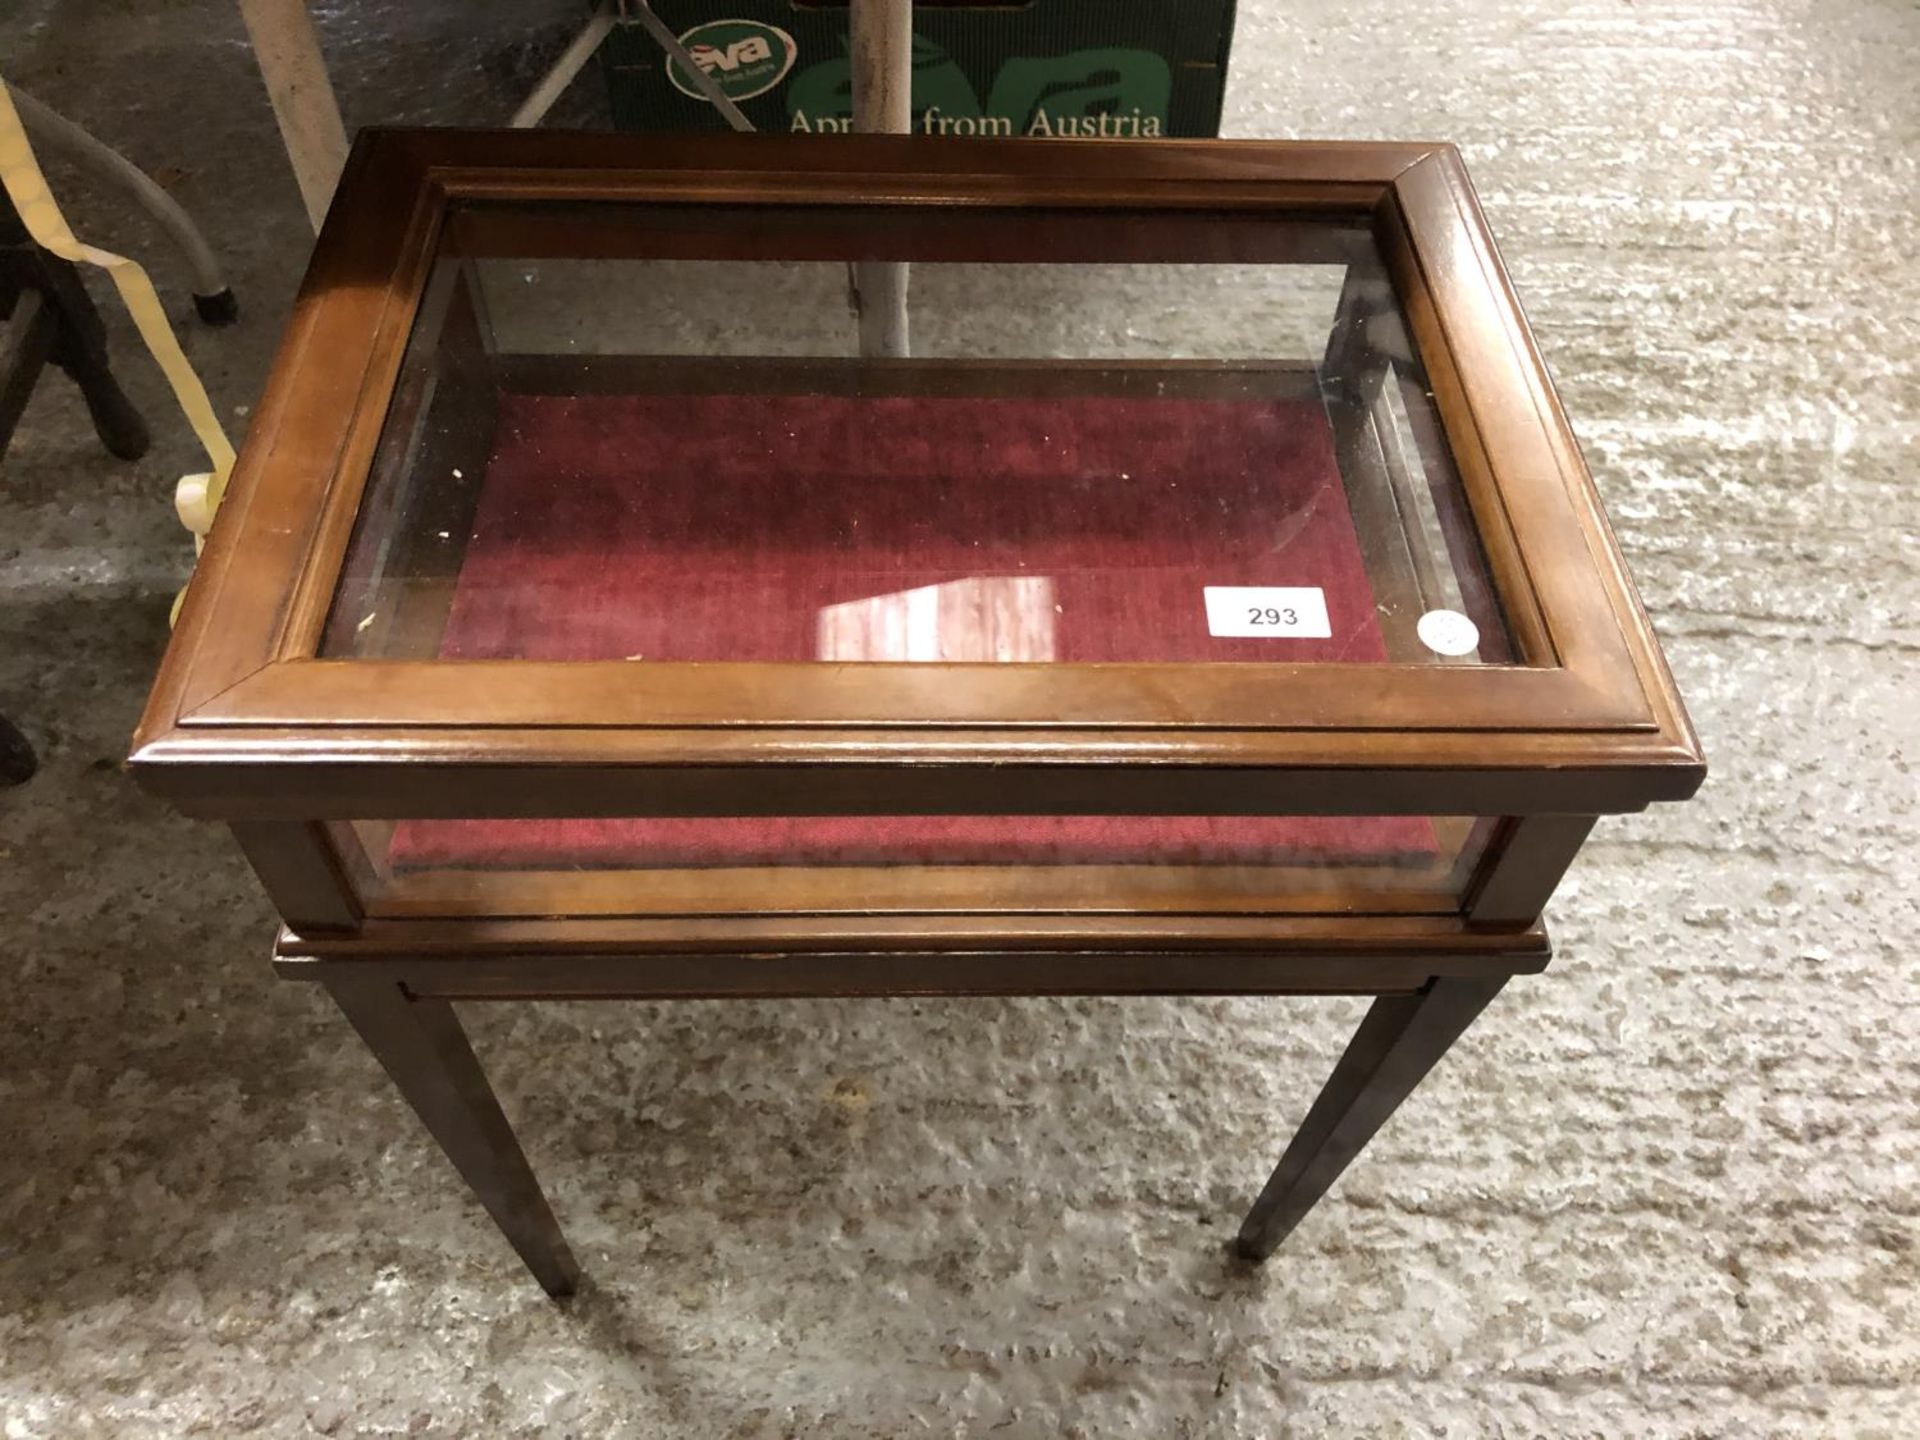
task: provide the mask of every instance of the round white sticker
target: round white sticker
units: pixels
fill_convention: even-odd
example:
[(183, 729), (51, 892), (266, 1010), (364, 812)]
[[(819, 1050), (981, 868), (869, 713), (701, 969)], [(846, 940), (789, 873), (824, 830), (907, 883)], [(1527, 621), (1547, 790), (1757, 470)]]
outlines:
[(1417, 623), (1417, 634), (1423, 644), (1436, 653), (1447, 656), (1461, 656), (1473, 652), (1479, 645), (1479, 632), (1472, 620), (1457, 611), (1441, 609), (1424, 613)]

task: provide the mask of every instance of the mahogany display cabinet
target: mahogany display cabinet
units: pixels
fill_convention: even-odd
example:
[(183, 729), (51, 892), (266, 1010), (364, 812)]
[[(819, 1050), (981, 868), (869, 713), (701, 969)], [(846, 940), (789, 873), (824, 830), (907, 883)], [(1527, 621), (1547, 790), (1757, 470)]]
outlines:
[[(1705, 773), (1699, 748), (1455, 151), (1446, 145), (965, 141), (899, 137), (684, 137), (373, 131), (356, 145), (134, 745), (139, 778), (188, 813), (227, 822), (280, 912), (279, 973), (325, 984), (546, 1289), (567, 1292), (577, 1267), (460, 1028), (452, 1002), (538, 998), (1250, 993), (1378, 996), (1244, 1224), (1241, 1253), (1269, 1254), (1508, 978), (1547, 964), (1542, 908), (1598, 816), (1691, 796)], [(880, 327), (855, 314), (876, 293), (898, 310)]]

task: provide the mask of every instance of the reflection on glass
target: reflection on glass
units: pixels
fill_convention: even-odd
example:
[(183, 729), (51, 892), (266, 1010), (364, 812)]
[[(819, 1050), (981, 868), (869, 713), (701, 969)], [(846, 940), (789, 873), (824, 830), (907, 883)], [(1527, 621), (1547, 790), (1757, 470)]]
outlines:
[[(659, 221), (661, 259), (446, 254), (422, 303), (339, 586), (322, 653), (357, 658), (883, 662), (1509, 663), (1508, 641), (1471, 518), (1399, 307), (1364, 225), (1348, 220), (1266, 222), (1274, 261), (1232, 259), (1208, 217), (1156, 221), (1161, 250), (1222, 254), (1209, 262), (912, 260), (910, 355), (863, 357), (847, 298), (848, 265), (821, 257), (819, 223), (772, 212), (753, 218), (761, 260), (692, 259), (672, 217)], [(579, 223), (621, 226), (622, 245), (655, 233), (645, 207), (601, 208)], [(1465, 617), (1474, 645), (1434, 644), (1433, 611)], [(1070, 253), (1090, 246), (1078, 219), (1047, 242)], [(1230, 593), (1246, 602), (1239, 616), (1208, 602)], [(449, 247), (486, 230), (455, 222)], [(983, 250), (1006, 249), (976, 215)]]
[(828, 605), (819, 610), (817, 658), (826, 661), (1035, 662), (1055, 660), (1055, 620), (1060, 608), (1054, 602), (1054, 583), (1046, 577), (975, 577)]
[(1487, 818), (1408, 816), (883, 815), (443, 819), (353, 822), (342, 835), (362, 861), (363, 897), (376, 914), (382, 905), (487, 904), (496, 913), (539, 913), (553, 898), (545, 883), (563, 872), (591, 885), (597, 903), (619, 913), (780, 908), (771, 886), (798, 908), (858, 909), (1020, 908), (1093, 911), (1138, 905), (1163, 910), (1385, 909), (1429, 913), (1458, 910), (1498, 823)]

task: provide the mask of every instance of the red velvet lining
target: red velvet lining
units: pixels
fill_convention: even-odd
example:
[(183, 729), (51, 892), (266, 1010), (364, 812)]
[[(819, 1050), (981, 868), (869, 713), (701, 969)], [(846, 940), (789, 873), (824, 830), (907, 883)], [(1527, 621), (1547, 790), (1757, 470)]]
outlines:
[(730, 817), (720, 818), (408, 821), (396, 827), (390, 858), (398, 868), (708, 868), (732, 866), (1073, 864), (1264, 865), (1296, 864), (1410, 866), (1431, 861), (1436, 849), (1431, 824), (1422, 817), (1046, 816), (886, 816), (878, 817)]
[[(445, 658), (813, 660), (828, 643), (822, 612), (852, 618), (853, 640), (835, 639), (837, 658), (888, 658), (869, 612), (897, 610), (903, 592), (945, 585), (940, 639), (948, 659), (978, 658), (967, 645), (1010, 644), (1012, 657), (1075, 661), (1384, 661), (1372, 597), (1322, 411), (1316, 402), (1103, 398), (998, 399), (807, 396), (507, 396), (502, 397), (500, 426), (441, 648)], [(390, 854), (396, 866), (687, 866), (894, 863), (1409, 863), (1433, 856), (1432, 828), (1419, 817), (903, 817), (403, 823)], [(1331, 638), (1227, 639), (1208, 635), (1204, 586), (1313, 586), (1325, 591)], [(985, 591), (1007, 612), (980, 619)]]

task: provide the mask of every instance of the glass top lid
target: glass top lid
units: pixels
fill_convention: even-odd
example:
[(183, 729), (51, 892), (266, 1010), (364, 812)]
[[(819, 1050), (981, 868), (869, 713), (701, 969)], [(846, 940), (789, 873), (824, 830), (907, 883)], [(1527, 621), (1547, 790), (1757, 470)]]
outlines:
[(618, 206), (618, 244), (594, 240), (614, 206), (538, 206), (531, 228), (477, 203), (452, 215), (417, 314), (320, 651), (331, 658), (631, 661), (1510, 663), (1514, 654), (1423, 368), (1364, 218), (1262, 219), (1251, 247), (1240, 223), (1199, 215), (1143, 217), (1152, 257), (1104, 258), (1083, 233), (1128, 217), (973, 214), (893, 247), (868, 212), (774, 209), (709, 218), (745, 240), (703, 244), (676, 207)]

